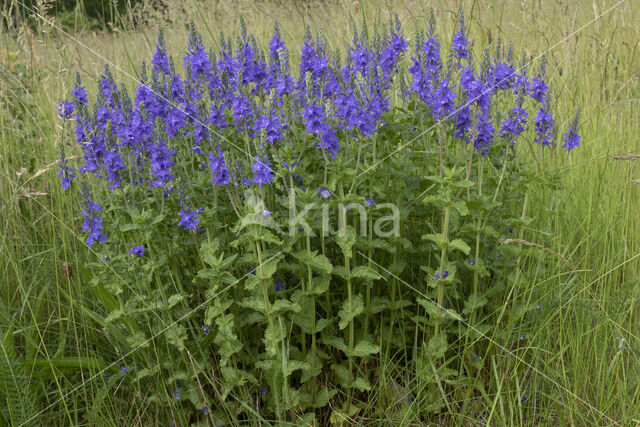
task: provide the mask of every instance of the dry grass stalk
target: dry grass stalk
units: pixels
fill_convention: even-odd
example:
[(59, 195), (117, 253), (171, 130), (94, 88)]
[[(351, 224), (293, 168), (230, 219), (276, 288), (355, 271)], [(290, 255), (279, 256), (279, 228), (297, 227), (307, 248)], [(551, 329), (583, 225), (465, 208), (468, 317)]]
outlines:
[(635, 160), (640, 159), (640, 155), (630, 154), (632, 153), (627, 153), (625, 154), (621, 154), (613, 156), (612, 155), (612, 159), (617, 160)]
[(573, 264), (561, 255), (554, 251), (539, 244), (521, 239), (499, 239), (499, 243), (502, 244), (518, 243), (526, 246), (533, 247), (540, 249), (549, 254), (557, 257), (572, 268), (576, 268)]

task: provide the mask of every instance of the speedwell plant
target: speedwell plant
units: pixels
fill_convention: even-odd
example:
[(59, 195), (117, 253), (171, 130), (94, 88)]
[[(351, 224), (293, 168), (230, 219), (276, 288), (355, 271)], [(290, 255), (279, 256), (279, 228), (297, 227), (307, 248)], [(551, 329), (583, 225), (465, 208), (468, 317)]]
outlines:
[[(58, 112), (77, 142), (61, 147), (59, 178), (79, 207), (89, 263), (81, 270), (97, 298), (95, 319), (113, 347), (113, 366), (104, 375), (124, 395), (134, 396), (167, 422), (220, 424), (259, 419), (297, 422), (340, 422), (357, 415), (371, 394), (396, 384), (425, 390), (417, 407), (426, 423), (447, 407), (443, 395), (460, 384), (481, 381), (486, 356), (497, 350), (485, 336), (503, 336), (501, 307), (508, 298), (521, 307), (509, 324), (519, 325), (537, 304), (520, 300), (511, 285), (522, 266), (524, 232), (531, 219), (530, 186), (557, 182), (544, 163), (560, 144), (568, 151), (580, 145), (577, 115), (562, 139), (553, 116), (543, 58), (534, 73), (498, 42), (494, 52), (473, 53), (462, 11), (450, 48), (444, 51), (432, 16), (425, 32), (417, 32), (410, 45), (396, 18), (383, 33), (354, 32), (352, 43), (344, 50), (331, 51), (322, 32), (305, 32), (296, 73), (292, 71), (288, 50), (276, 25), (267, 50), (243, 28), (234, 41), (221, 34), (216, 51), (209, 51), (193, 27), (180, 68), (167, 52), (162, 31), (149, 67), (143, 63), (133, 97), (106, 67), (93, 101), (78, 77), (70, 100), (61, 102)], [(399, 374), (382, 374), (382, 363), (400, 366)], [(412, 392), (398, 394), (400, 405), (413, 401)], [(69, 153), (81, 155), (79, 165), (65, 157)], [(541, 267), (547, 255), (539, 253)]]

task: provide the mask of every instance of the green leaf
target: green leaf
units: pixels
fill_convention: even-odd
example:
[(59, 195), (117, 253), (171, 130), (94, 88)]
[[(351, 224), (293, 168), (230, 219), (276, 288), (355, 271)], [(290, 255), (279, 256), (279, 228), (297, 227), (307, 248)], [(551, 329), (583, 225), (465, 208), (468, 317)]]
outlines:
[(266, 315), (267, 311), (264, 298), (255, 297), (249, 297), (245, 298), (237, 303), (242, 307), (248, 308)]
[(427, 240), (434, 242), (436, 246), (440, 249), (441, 249), (446, 246), (446, 242), (442, 233), (434, 233), (430, 234), (426, 234), (422, 236), (422, 239)]
[(290, 311), (295, 313), (299, 313), (301, 309), (300, 305), (297, 304), (285, 299), (278, 299), (271, 307), (272, 314)]
[(331, 368), (334, 372), (337, 382), (344, 387), (347, 388), (350, 386), (349, 381), (349, 371), (347, 367), (343, 365), (337, 364), (331, 364)]
[(313, 408), (323, 408), (328, 405), (331, 398), (336, 394), (338, 390), (336, 389), (329, 390), (329, 389), (325, 387), (320, 390), (316, 395), (315, 401), (313, 403)]
[(324, 344), (329, 345), (341, 351), (346, 354), (348, 352), (348, 348), (347, 346), (344, 342), (342, 338), (332, 336), (330, 337), (326, 337), (321, 339), (320, 341)]
[(356, 379), (351, 385), (352, 388), (355, 388), (361, 391), (370, 391), (372, 387), (369, 381), (365, 377), (361, 376), (357, 378)]
[(152, 368), (144, 368), (140, 370), (136, 371), (135, 377), (136, 381), (138, 381), (144, 378), (155, 375), (159, 372), (161, 366), (157, 365)]
[(120, 231), (123, 232), (133, 231), (142, 229), (141, 225), (140, 224), (130, 223), (129, 224), (125, 224), (120, 227)]
[(338, 314), (340, 318), (339, 325), (338, 325), (340, 330), (344, 329), (353, 319), (364, 311), (364, 305), (362, 296), (359, 294), (352, 296), (352, 302), (351, 307), (348, 299), (345, 299), (342, 305), (342, 307)]
[(141, 349), (149, 347), (149, 340), (147, 340), (146, 335), (142, 331), (138, 331), (132, 335), (127, 338), (127, 343), (131, 349)]
[(274, 321), (274, 322), (268, 324), (265, 330), (263, 341), (264, 341), (266, 351), (268, 356), (275, 356), (277, 352), (277, 348), (279, 344), (285, 337), (285, 332), (279, 323)]
[(476, 296), (470, 294), (469, 298), (465, 301), (463, 313), (468, 314), (482, 307), (487, 304), (488, 300), (484, 295), (480, 294)]
[(459, 180), (454, 183), (455, 187), (460, 188), (468, 188), (473, 186), (474, 184), (475, 183), (471, 181), (466, 179), (462, 179), (464, 180)]
[(309, 364), (305, 361), (291, 360), (287, 360), (286, 362), (284, 375), (287, 377), (291, 375), (294, 371), (299, 370), (306, 370), (310, 368)]
[(440, 359), (444, 357), (448, 346), (447, 342), (447, 338), (445, 333), (441, 333), (436, 336), (431, 337), (425, 347), (427, 357), (433, 360), (436, 359)]
[(463, 201), (456, 201), (451, 204), (451, 206), (455, 208), (460, 214), (461, 216), (465, 216), (469, 214), (469, 210), (466, 205), (467, 204)]
[(319, 254), (315, 251), (309, 252), (301, 250), (291, 254), (298, 260), (314, 269), (322, 271), (328, 274), (332, 272), (333, 267), (328, 258), (323, 255)]
[(373, 269), (369, 267), (365, 266), (359, 266), (352, 270), (351, 277), (354, 278), (360, 278), (364, 279), (368, 281), (374, 281), (379, 279), (383, 277)]
[[(423, 298), (418, 298), (416, 301), (424, 308), (431, 318), (436, 318), (438, 315), (437, 305), (434, 301)], [(450, 308), (441, 307), (439, 314), (439, 318), (443, 319), (454, 320), (461, 320), (460, 315)]]
[(373, 296), (371, 300), (370, 306), (371, 314), (376, 314), (381, 312), (390, 307), (391, 303), (391, 302), (388, 297), (377, 297)]
[(363, 339), (356, 344), (352, 352), (347, 352), (352, 354), (350, 356), (363, 357), (370, 355), (378, 353), (380, 351), (380, 347), (376, 345), (367, 339)]
[(470, 251), (470, 247), (462, 240), (460, 239), (456, 239), (448, 243), (450, 248), (458, 250), (462, 252), (466, 255), (469, 255)]
[(178, 351), (183, 352), (185, 348), (184, 344), (187, 337), (186, 330), (183, 326), (179, 325), (174, 325), (167, 330), (166, 330), (164, 334), (166, 337), (168, 343), (176, 347)]
[(350, 258), (353, 256), (352, 249), (356, 241), (356, 232), (353, 226), (347, 225), (345, 228), (343, 233), (337, 233), (336, 241), (345, 257)]

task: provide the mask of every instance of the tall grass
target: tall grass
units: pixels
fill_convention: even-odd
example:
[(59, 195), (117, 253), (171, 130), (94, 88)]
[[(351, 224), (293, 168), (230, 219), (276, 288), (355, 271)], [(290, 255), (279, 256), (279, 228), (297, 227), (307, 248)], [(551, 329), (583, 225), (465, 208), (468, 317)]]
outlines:
[[(631, 424), (640, 422), (640, 328), (638, 306), (640, 302), (640, 185), (630, 181), (640, 178), (640, 160), (619, 160), (612, 157), (622, 153), (640, 154), (640, 28), (640, 8), (630, 0), (624, 1), (593, 23), (581, 28), (619, 2), (558, 0), (524, 2), (462, 1), (471, 25), (471, 38), (485, 46), (509, 40), (530, 59), (545, 51), (553, 105), (559, 117), (572, 117), (574, 104), (582, 106), (582, 147), (561, 163), (553, 154), (545, 159), (562, 172), (562, 187), (553, 197), (538, 193), (530, 203), (535, 221), (522, 236), (535, 252), (545, 248), (555, 267), (539, 272), (537, 281), (525, 281), (517, 274), (510, 299), (503, 302), (502, 315), (507, 326), (517, 300), (543, 304), (537, 316), (529, 319), (526, 343), (514, 342), (508, 330), (490, 337), (499, 349), (473, 388), (464, 387), (446, 398), (451, 410), (444, 423), (474, 425), (482, 421), (494, 425), (558, 423), (564, 425)], [(92, 423), (98, 425), (155, 424), (154, 414), (147, 411), (142, 392), (126, 401), (112, 396), (119, 381), (98, 374), (109, 362), (103, 355), (112, 353), (110, 343), (100, 326), (104, 319), (81, 274), (84, 251), (74, 200), (64, 197), (55, 175), (56, 146), (63, 134), (56, 116), (56, 102), (68, 93), (76, 70), (93, 87), (107, 61), (116, 79), (134, 86), (140, 61), (151, 56), (158, 24), (164, 28), (169, 52), (180, 52), (186, 43), (187, 23), (192, 20), (202, 29), (206, 44), (216, 44), (218, 31), (233, 32), (241, 15), (258, 36), (269, 36), (276, 19), (289, 46), (302, 38), (305, 23), (324, 29), (330, 46), (340, 48), (351, 38), (351, 25), (382, 26), (394, 12), (404, 21), (407, 35), (425, 26), (430, 7), (437, 13), (442, 40), (451, 40), (459, 2), (377, 1), (261, 2), (169, 3), (166, 11), (150, 16), (144, 27), (131, 28), (133, 12), (121, 17), (121, 26), (108, 33), (77, 30), (67, 35), (47, 22), (36, 20), (35, 26), (20, 25), (0, 34), (0, 309), (0, 419), (7, 424), (59, 425)], [(402, 377), (402, 365), (383, 359), (379, 383), (365, 418), (351, 420), (369, 424), (420, 424), (420, 383), (396, 384), (386, 378)], [(523, 408), (543, 399), (553, 405), (536, 408), (537, 418), (524, 418)], [(410, 405), (400, 403), (407, 394), (415, 397)]]

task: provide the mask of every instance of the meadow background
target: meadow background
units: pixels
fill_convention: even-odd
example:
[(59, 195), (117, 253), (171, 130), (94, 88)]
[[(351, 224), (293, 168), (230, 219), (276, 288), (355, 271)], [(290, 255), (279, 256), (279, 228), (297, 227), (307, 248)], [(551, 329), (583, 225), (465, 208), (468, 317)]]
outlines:
[[(106, 396), (99, 381), (82, 382), (110, 362), (99, 357), (111, 344), (84, 308), (93, 297), (87, 285), (68, 270), (83, 263), (85, 250), (76, 207), (66, 198), (56, 176), (57, 145), (64, 136), (57, 114), (57, 102), (69, 95), (77, 70), (92, 94), (107, 61), (116, 80), (134, 85), (139, 63), (153, 54), (158, 26), (164, 28), (168, 52), (177, 56), (184, 51), (191, 20), (200, 28), (207, 46), (221, 29), (229, 34), (239, 30), (240, 15), (258, 39), (268, 39), (277, 20), (295, 63), (305, 24), (323, 28), (330, 47), (343, 47), (351, 38), (351, 25), (383, 26), (396, 12), (410, 40), (415, 28), (424, 28), (433, 7), (441, 40), (450, 40), (455, 29), (457, 8), (464, 6), (473, 44), (490, 48), (499, 39), (513, 42), (515, 52), (525, 52), (529, 59), (546, 52), (550, 96), (558, 118), (571, 119), (576, 105), (581, 108), (582, 148), (572, 151), (562, 168), (562, 184), (554, 195), (540, 194), (527, 235), (529, 239), (560, 255), (538, 281), (523, 286), (548, 296), (550, 303), (543, 307), (518, 355), (536, 370), (505, 354), (495, 356), (486, 375), (495, 392), (457, 403), (458, 413), (446, 423), (478, 426), (481, 412), (490, 414), (490, 425), (526, 425), (544, 420), (562, 425), (640, 424), (640, 317), (640, 198), (640, 112), (640, 5), (634, 1), (336, 1), (142, 2), (110, 12), (108, 22), (86, 16), (82, 7), (59, 13), (46, 3), (30, 2), (46, 19), (24, 16), (4, 22), (0, 36), (0, 343), (0, 410), (5, 420), (15, 420), (17, 407), (33, 425), (148, 425), (155, 419), (142, 401), (124, 401)], [(400, 411), (390, 410), (385, 396), (398, 390), (381, 390), (369, 404), (368, 419), (353, 419), (353, 423), (378, 424), (419, 423)], [(524, 416), (523, 406), (536, 397), (522, 395), (525, 384), (528, 390), (539, 390), (552, 405), (536, 409), (543, 415), (535, 421)], [(87, 422), (87, 415), (97, 400), (109, 402)], [(3, 3), (4, 12), (21, 8), (10, 0)], [(513, 309), (506, 301), (505, 312)]]

